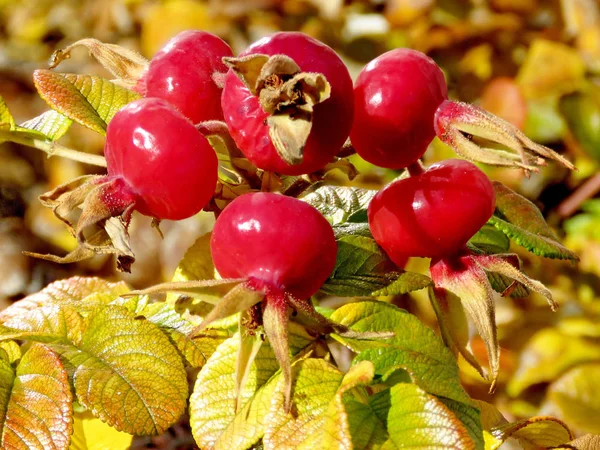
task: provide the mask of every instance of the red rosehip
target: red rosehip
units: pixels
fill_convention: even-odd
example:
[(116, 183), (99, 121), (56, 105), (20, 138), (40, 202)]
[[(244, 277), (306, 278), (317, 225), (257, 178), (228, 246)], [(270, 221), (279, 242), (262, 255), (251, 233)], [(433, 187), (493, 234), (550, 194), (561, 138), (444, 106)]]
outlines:
[[(304, 34), (296, 32), (279, 32), (256, 42), (241, 54), (240, 58), (256, 55), (285, 55), (292, 59), (303, 73), (322, 74), (330, 85), (330, 97), (314, 106), (310, 132), (303, 148), (302, 162), (290, 164), (281, 157), (274, 145), (270, 134), (268, 120), (271, 114), (262, 107), (258, 97), (232, 70), (227, 75), (222, 97), (222, 105), (226, 123), (236, 144), (248, 159), (259, 168), (288, 175), (296, 175), (313, 172), (325, 166), (339, 151), (349, 135), (353, 114), (352, 81), (345, 65), (336, 53), (326, 45)], [(289, 105), (281, 105), (276, 113), (289, 109)], [(286, 81), (288, 77), (286, 73), (279, 81)]]
[(412, 256), (437, 259), (455, 254), (464, 248), (467, 242), (490, 218), (495, 208), (495, 194), (492, 184), (485, 174), (473, 164), (463, 160), (450, 159), (434, 165), (421, 174), (393, 182), (380, 191), (372, 200), (368, 209), (369, 226), (376, 241), (397, 264)]
[(272, 193), (249, 193), (238, 197), (225, 208), (216, 221), (211, 238), (211, 251), (215, 266), (223, 278), (245, 278), (260, 284), (264, 283), (267, 288), (290, 293), (299, 299), (307, 299), (319, 289), (331, 273), (335, 265), (337, 246), (332, 228), (325, 218), (312, 206), (298, 199)]
[(208, 202), (214, 193), (217, 179), (218, 164), (216, 154), (206, 139), (188, 119), (164, 100), (155, 98), (147, 98), (131, 102), (115, 114), (108, 126), (105, 149), (109, 178), (124, 180), (123, 194), (111, 193), (111, 196), (131, 195), (135, 197), (135, 209), (143, 214), (160, 219), (179, 220), (190, 216), (200, 211)]
[(221, 94), (224, 77), (228, 69), (222, 61), (223, 57), (232, 56), (232, 52), (228, 44), (218, 37), (210, 33), (196, 30), (189, 30), (181, 33), (173, 38), (153, 57), (147, 70), (139, 84), (139, 88), (146, 97), (156, 97), (166, 100), (178, 109), (195, 124), (206, 120), (223, 120), (223, 114), (221, 108)]
[(398, 169), (407, 167), (422, 156), (435, 135), (433, 118), (437, 108), (447, 97), (447, 86), (442, 72), (432, 59), (418, 51), (403, 48), (389, 51), (368, 63), (358, 76), (354, 88), (354, 122), (350, 137), (353, 145), (359, 155), (367, 161), (385, 168)]

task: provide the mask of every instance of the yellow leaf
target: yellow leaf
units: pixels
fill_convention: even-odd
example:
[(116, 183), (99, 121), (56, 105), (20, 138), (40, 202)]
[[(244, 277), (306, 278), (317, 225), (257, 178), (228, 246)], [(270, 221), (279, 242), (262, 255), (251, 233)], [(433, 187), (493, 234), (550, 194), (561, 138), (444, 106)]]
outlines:
[(69, 450), (126, 450), (130, 448), (133, 435), (118, 431), (100, 420), (95, 418), (88, 413), (75, 414), (74, 429)]

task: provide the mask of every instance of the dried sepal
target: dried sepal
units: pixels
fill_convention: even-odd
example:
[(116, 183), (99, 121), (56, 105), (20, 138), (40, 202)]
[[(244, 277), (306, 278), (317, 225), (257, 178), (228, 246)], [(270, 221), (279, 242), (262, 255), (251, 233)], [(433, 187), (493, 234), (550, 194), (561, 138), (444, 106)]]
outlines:
[(49, 64), (50, 68), (55, 68), (63, 61), (71, 57), (71, 53), (74, 48), (82, 46), (88, 49), (89, 53), (107, 70), (127, 87), (134, 87), (148, 67), (149, 61), (135, 51), (113, 44), (104, 43), (96, 39), (91, 38), (87, 38), (78, 41), (62, 49), (57, 50), (52, 54)]
[[(494, 391), (499, 372), (500, 350), (497, 335), (495, 318), (495, 293), (489, 281), (488, 273), (497, 273), (524, 285), (529, 289), (538, 292), (546, 298), (553, 312), (556, 308), (556, 304), (552, 298), (551, 292), (540, 282), (530, 278), (521, 271), (518, 258), (513, 254), (484, 255), (462, 254), (457, 256), (443, 259), (433, 262), (430, 269), (431, 275), (435, 285), (435, 295), (439, 300), (444, 298), (444, 290), (460, 298), (462, 305), (472, 318), (478, 332), (486, 345), (491, 373), (489, 377), (492, 383), (489, 391)], [(478, 370), (479, 364), (466, 357), (467, 361), (471, 363)]]
[[(527, 173), (539, 171), (538, 167), (545, 165), (545, 159), (554, 160), (571, 170), (575, 170), (575, 166), (565, 158), (552, 150), (531, 140), (513, 125), (474, 105), (446, 100), (440, 105), (435, 114), (434, 123), (436, 134), (442, 141), (454, 149), (456, 153), (470, 160), (491, 165), (521, 168)], [(503, 147), (499, 148), (487, 147), (474, 142), (474, 138), (480, 138)]]
[(328, 99), (331, 94), (331, 87), (324, 75), (317, 73), (302, 72), (298, 65), (290, 58), (284, 55), (277, 55), (271, 56), (258, 54), (237, 58), (223, 58), (224, 63), (230, 67), (250, 91), (253, 95), (257, 96), (262, 109), (269, 114), (267, 121), (269, 128), (269, 135), (279, 156), (290, 165), (302, 164), (304, 148), (312, 127), (313, 108)]
[(105, 176), (83, 176), (70, 181), (41, 196), (40, 200), (43, 205), (52, 209), (56, 217), (65, 223), (71, 233), (77, 240), (78, 246), (74, 251), (63, 257), (28, 252), (27, 255), (60, 263), (70, 263), (80, 261), (98, 254), (115, 254), (117, 258), (117, 268), (121, 271), (128, 272), (135, 259), (129, 243), (128, 228), (137, 197), (126, 187), (122, 179)]

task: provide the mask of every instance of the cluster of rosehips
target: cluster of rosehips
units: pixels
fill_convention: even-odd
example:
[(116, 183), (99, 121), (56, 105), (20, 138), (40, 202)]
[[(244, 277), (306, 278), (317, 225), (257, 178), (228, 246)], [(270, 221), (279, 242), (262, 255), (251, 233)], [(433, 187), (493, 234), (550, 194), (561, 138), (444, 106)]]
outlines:
[[(451, 159), (424, 170), (418, 161), (435, 135), (433, 114), (447, 99), (447, 87), (442, 73), (434, 61), (421, 53), (410, 49), (395, 49), (368, 63), (354, 85), (344, 63), (331, 48), (301, 33), (280, 32), (258, 41), (235, 59), (228, 45), (216, 36), (200, 31), (187, 31), (172, 39), (153, 59), (136, 88), (145, 98), (132, 102), (116, 114), (108, 126), (105, 153), (108, 165), (108, 178), (118, 180), (123, 198), (134, 199), (136, 210), (158, 219), (183, 219), (200, 211), (211, 200), (217, 181), (218, 163), (214, 150), (196, 125), (205, 121), (224, 121), (237, 147), (257, 168), (285, 175), (298, 175), (320, 170), (335, 157), (349, 136), (358, 154), (366, 160), (384, 168), (409, 168), (410, 177), (391, 183), (375, 196), (369, 208), (369, 222), (374, 238), (397, 264), (402, 265), (408, 256), (440, 258), (462, 251), (468, 239), (492, 216), (495, 200), (491, 182), (472, 162)], [(337, 247), (332, 228), (317, 210), (298, 199), (272, 193), (253, 193), (239, 196), (219, 215), (212, 236), (212, 252), (216, 268), (223, 277), (252, 279), (264, 289), (287, 293), (304, 300), (315, 293), (334, 269)], [(116, 191), (110, 201), (120, 202)]]

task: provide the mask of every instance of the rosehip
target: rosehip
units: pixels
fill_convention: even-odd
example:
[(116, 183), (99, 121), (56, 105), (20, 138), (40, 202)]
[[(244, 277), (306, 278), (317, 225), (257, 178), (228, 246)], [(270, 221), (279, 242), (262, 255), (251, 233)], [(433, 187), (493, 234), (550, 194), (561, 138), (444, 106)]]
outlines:
[(146, 97), (157, 97), (166, 100), (174, 106), (194, 123), (210, 120), (223, 120), (223, 115), (220, 104), (221, 100), (222, 85), (227, 68), (222, 61), (222, 57), (232, 56), (232, 52), (228, 44), (218, 37), (210, 33), (196, 30), (189, 30), (181, 33), (170, 40), (152, 59), (147, 71), (139, 83), (139, 88)]
[(367, 161), (382, 167), (396, 169), (407, 167), (420, 158), (435, 135), (434, 126), (434, 114), (439, 105), (447, 98), (447, 86), (442, 72), (432, 59), (417, 51), (409, 49), (396, 49), (383, 54), (366, 65), (357, 78), (354, 89), (354, 122), (350, 137), (353, 145), (359, 155)]
[(108, 178), (122, 180), (124, 194), (111, 193), (112, 197), (126, 194), (135, 196), (135, 209), (143, 214), (160, 219), (180, 220), (198, 212), (208, 203), (214, 192), (217, 179), (218, 164), (216, 154), (206, 139), (194, 126), (191, 122), (164, 100), (153, 98), (147, 98), (132, 102), (117, 112), (108, 124), (105, 151), (108, 168)]
[[(233, 69), (227, 75), (222, 97), (222, 105), (226, 123), (236, 144), (248, 159), (259, 168), (288, 175), (297, 175), (312, 172), (325, 166), (338, 153), (349, 134), (353, 115), (352, 81), (345, 65), (335, 52), (324, 44), (306, 35), (296, 32), (280, 32), (258, 41), (241, 54), (237, 62), (231, 61)], [(267, 56), (284, 55), (288, 57), (271, 58)], [(235, 67), (237, 63), (247, 65), (243, 68)], [(262, 61), (258, 55), (266, 55)], [(258, 59), (252, 61), (252, 54)]]
[(472, 163), (462, 160), (450, 159), (434, 165), (421, 174), (393, 182), (375, 195), (368, 208), (368, 220), (373, 237), (395, 263), (399, 264), (407, 257), (417, 256), (437, 259), (455, 254), (463, 249), (467, 242), (490, 218), (495, 208), (495, 194), (492, 184), (485, 174)]
[(264, 283), (267, 288), (290, 293), (299, 299), (307, 299), (319, 289), (333, 270), (336, 260), (337, 246), (332, 228), (325, 218), (312, 206), (300, 200), (273, 193), (248, 193), (237, 198), (227, 206), (216, 220), (211, 239), (211, 250), (215, 266), (223, 278), (244, 278), (256, 283)]

